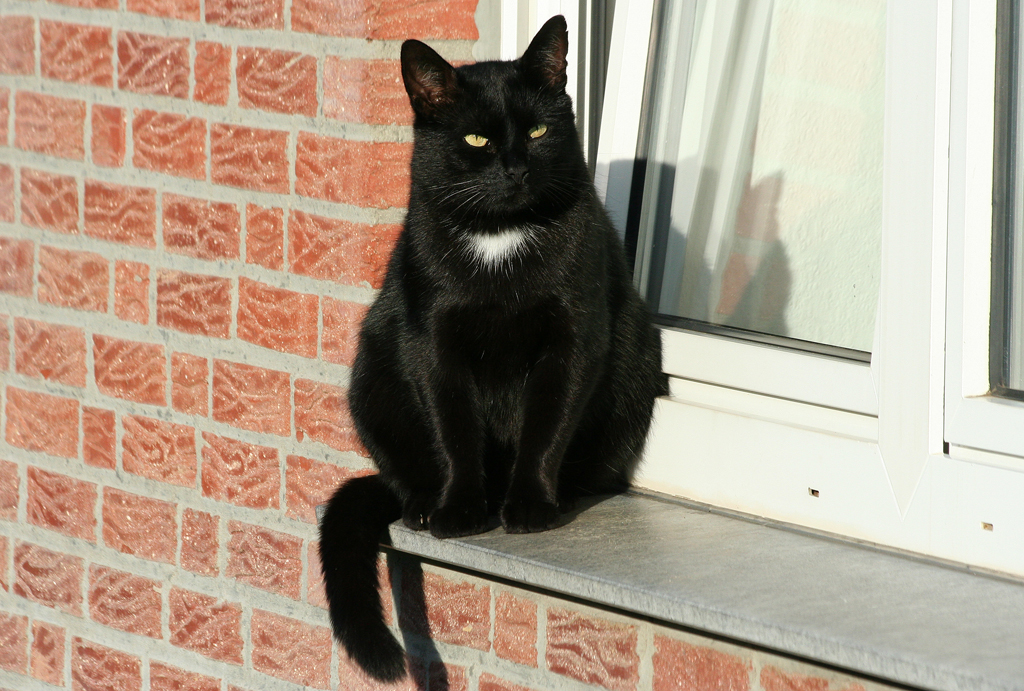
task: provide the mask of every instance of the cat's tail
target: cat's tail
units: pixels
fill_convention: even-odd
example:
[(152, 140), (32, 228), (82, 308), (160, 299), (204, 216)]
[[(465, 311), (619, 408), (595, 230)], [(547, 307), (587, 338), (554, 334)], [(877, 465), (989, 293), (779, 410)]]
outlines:
[(401, 516), (401, 503), (377, 474), (350, 479), (338, 489), (329, 502), (320, 527), (320, 555), (331, 622), (336, 639), (342, 644), (351, 659), (371, 677), (384, 682), (395, 682), (406, 675), (405, 653), (385, 623), (379, 591), (378, 566), (379, 541), (388, 524)]

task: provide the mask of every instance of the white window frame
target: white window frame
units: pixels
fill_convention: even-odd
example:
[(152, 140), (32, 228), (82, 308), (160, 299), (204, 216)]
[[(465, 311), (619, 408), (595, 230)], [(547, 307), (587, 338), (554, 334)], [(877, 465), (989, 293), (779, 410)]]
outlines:
[(945, 435), (954, 456), (1024, 470), (1024, 403), (992, 396), (989, 369), (993, 214), (992, 210), (993, 188), (995, 97), (995, 62), (988, 57), (996, 52), (996, 12), (994, 0), (988, 0), (969, 7), (968, 63), (954, 75), (956, 89), (964, 97), (954, 100), (951, 113), (957, 125), (951, 132), (950, 153), (954, 163), (950, 183), (950, 214), (951, 218), (946, 366), (947, 376)]
[[(873, 353), (870, 366), (675, 329), (663, 329), (665, 370), (671, 375), (671, 395), (660, 401), (640, 478), (640, 485), (705, 503), (968, 564), (1024, 575), (1024, 464), (990, 453), (1003, 449), (1000, 432), (977, 421), (996, 410), (1020, 412), (1020, 406), (977, 396), (987, 390), (988, 284), (991, 223), (980, 210), (990, 204), (995, 0), (887, 1), (881, 279)], [(624, 219), (639, 126), (653, 4), (650, 0), (618, 1), (595, 177), (614, 219)], [(985, 449), (987, 457), (962, 452), (959, 443)], [(1024, 430), (1024, 416), (1010, 415), (1011, 431)], [(946, 274), (947, 241), (950, 257), (964, 256), (963, 267), (952, 261)], [(952, 455), (943, 452), (946, 439), (954, 442)], [(963, 113), (952, 105), (970, 103)]]

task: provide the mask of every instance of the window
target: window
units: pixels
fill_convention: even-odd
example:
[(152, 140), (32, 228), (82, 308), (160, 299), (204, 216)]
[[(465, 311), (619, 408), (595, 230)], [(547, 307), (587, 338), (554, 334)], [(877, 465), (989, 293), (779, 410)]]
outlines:
[(1017, 106), (1017, 3), (889, 0), (850, 3), (831, 0), (701, 0), (616, 3), (595, 177), (636, 258), (636, 278), (661, 326), (672, 395), (660, 403), (639, 483), (698, 501), (983, 567), (1024, 575), (1024, 406), (1024, 334), (1024, 211)]
[[(1022, 119), (1019, 101), (1021, 69), (1019, 50), (1020, 7), (1018, 2), (1002, 1), (987, 27), (978, 19), (973, 40), (997, 58), (981, 65), (970, 63), (963, 77), (968, 97), (979, 101), (953, 109), (954, 117), (963, 118), (963, 130), (951, 136), (951, 156), (962, 161), (964, 176), (951, 179), (951, 214), (961, 221), (951, 233), (947, 367), (951, 375), (946, 397), (946, 434), (955, 454), (983, 462), (995, 462), (1022, 469), (1024, 464), (991, 455), (1024, 457), (1024, 416), (1020, 402), (1022, 349), (1021, 292), (1022, 216), (1020, 135)], [(998, 87), (984, 100), (980, 92), (985, 81)], [(980, 128), (980, 121), (996, 124)]]

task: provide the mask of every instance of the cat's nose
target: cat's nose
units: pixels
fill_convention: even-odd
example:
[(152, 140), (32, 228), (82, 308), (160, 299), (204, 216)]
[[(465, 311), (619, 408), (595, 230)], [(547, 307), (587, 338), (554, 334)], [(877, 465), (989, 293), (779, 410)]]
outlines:
[(528, 166), (523, 165), (512, 168), (506, 168), (506, 174), (518, 185), (522, 185), (529, 174)]
[(529, 168), (525, 160), (518, 156), (510, 155), (506, 157), (504, 162), (506, 175), (512, 179), (518, 185), (522, 185), (528, 176)]

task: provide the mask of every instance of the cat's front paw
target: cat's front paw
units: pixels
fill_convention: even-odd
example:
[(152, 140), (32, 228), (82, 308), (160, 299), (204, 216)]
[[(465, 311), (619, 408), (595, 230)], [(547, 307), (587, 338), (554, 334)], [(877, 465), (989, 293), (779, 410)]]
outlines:
[(501, 522), (507, 533), (525, 533), (547, 531), (556, 525), (559, 513), (558, 508), (554, 503), (541, 500), (513, 499), (506, 499), (501, 511)]
[(416, 531), (424, 530), (428, 528), (428, 518), (433, 508), (433, 503), (426, 500), (419, 500), (411, 497), (406, 503), (403, 509), (402, 519), (405, 526)]
[(457, 537), (478, 534), (486, 531), (488, 527), (486, 502), (465, 501), (451, 503), (437, 508), (430, 515), (428, 520), (430, 532), (434, 537), (441, 538)]

